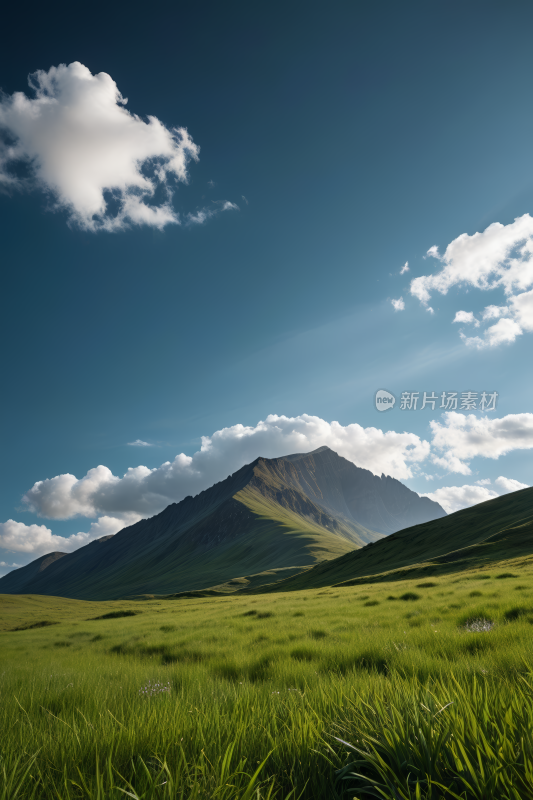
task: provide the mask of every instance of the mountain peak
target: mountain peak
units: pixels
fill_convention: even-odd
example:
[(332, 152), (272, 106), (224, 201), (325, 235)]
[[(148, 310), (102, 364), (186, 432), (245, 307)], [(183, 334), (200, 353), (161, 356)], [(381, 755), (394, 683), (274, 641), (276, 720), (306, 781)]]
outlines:
[(323, 446), (309, 453), (298, 453), (279, 458), (259, 458), (197, 495), (170, 505), (159, 514), (87, 545), (70, 554), (55, 554), (47, 560), (45, 568), (35, 562), (0, 579), (0, 592), (49, 594), (88, 599), (108, 599), (141, 594), (171, 594), (215, 586), (243, 576), (289, 568), (304, 569), (321, 561), (337, 557), (406, 527), (446, 515), (439, 505), (426, 498), (421, 498), (398, 481), (382, 479)]
[(327, 452), (340, 458), (336, 452), (332, 450), (327, 446), (322, 446), (312, 451), (307, 453), (303, 453), (289, 454), (280, 458), (290, 461), (294, 461), (311, 456), (315, 456)]

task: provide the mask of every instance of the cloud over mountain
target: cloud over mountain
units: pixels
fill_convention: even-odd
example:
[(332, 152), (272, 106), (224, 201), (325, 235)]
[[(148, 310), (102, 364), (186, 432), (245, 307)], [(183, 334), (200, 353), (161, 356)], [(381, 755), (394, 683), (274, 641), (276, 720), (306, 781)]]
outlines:
[[(40, 553), (52, 549), (76, 547), (157, 513), (173, 502), (178, 502), (188, 495), (195, 495), (261, 456), (271, 458), (299, 452), (308, 452), (325, 445), (355, 464), (379, 475), (383, 472), (402, 481), (419, 473), (423, 463), (432, 462), (450, 472), (471, 475), (470, 461), (476, 457), (496, 459), (514, 450), (533, 448), (533, 413), (493, 418), (446, 412), (440, 421), (430, 422), (433, 437), (431, 443), (412, 433), (385, 432), (374, 427), (364, 428), (357, 424), (343, 425), (306, 414), (294, 417), (271, 415), (254, 426), (234, 425), (203, 437), (201, 448), (190, 457), (183, 453), (153, 469), (141, 465), (131, 468), (121, 477), (114, 475), (108, 467), (101, 465), (91, 469), (81, 479), (67, 473), (36, 482), (23, 497), (26, 508), (44, 518), (61, 520), (82, 517), (95, 520), (87, 533), (75, 534), (66, 540), (53, 534), (43, 525), (26, 525), (12, 521), (4, 522), (0, 543), (6, 549)], [(427, 495), (449, 510), (462, 507), (496, 496), (495, 490), (479, 485), (465, 487), (447, 487)], [(523, 484), (503, 477), (496, 482), (503, 492), (522, 488)]]
[(392, 476), (403, 480), (412, 474), (412, 465), (427, 459), (430, 445), (413, 433), (384, 432), (375, 428), (364, 428), (356, 424), (344, 426), (309, 415), (290, 417), (271, 415), (253, 427), (237, 425), (217, 431), (210, 437), (202, 437), (202, 447), (192, 456), (182, 454), (154, 469), (141, 466), (130, 468), (121, 479), (113, 474), (107, 467), (101, 465), (92, 469), (81, 480), (68, 473), (36, 483), (23, 498), (30, 510), (50, 519), (65, 519), (81, 516), (93, 518), (102, 514), (114, 516), (127, 513), (149, 516), (190, 494), (197, 494), (259, 456), (276, 457), (296, 452), (308, 452), (325, 444), (357, 465), (378, 474), (385, 470)]

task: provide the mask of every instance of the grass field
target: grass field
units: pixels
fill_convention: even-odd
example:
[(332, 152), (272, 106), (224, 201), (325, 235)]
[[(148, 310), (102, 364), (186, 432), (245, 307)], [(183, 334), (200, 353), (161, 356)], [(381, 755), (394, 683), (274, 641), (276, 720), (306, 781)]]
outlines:
[(36, 596), (0, 595), (0, 673), (1, 677), (0, 800), (19, 798), (198, 798), (228, 800), (344, 798), (533, 798), (533, 567), (508, 561), (504, 567), (439, 577), (433, 580), (401, 581), (287, 593), (178, 600), (97, 603)]

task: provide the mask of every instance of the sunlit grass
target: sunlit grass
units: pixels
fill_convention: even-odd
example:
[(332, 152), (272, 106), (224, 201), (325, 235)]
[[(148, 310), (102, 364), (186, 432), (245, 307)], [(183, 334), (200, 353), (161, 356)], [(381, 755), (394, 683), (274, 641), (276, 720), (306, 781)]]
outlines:
[[(138, 798), (310, 798), (347, 797), (372, 797), (369, 787), (376, 781), (384, 798), (447, 797), (529, 797), (524, 788), (533, 777), (529, 740), (533, 721), (533, 572), (513, 566), (512, 577), (501, 578), (499, 572), (478, 584), (478, 573), (438, 581), (390, 583), (294, 593), (171, 601), (88, 603), (50, 598), (0, 597), (3, 631), (0, 635), (1, 723), (0, 800), (16, 798), (124, 798), (123, 790)], [(427, 751), (424, 756), (417, 728), (426, 731)]]

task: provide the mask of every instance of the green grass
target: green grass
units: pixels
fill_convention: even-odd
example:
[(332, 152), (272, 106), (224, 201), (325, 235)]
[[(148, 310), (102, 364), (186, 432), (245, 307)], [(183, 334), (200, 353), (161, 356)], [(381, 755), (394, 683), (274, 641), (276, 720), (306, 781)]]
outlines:
[[(435, 587), (409, 581), (287, 593), (156, 601), (94, 603), (45, 597), (0, 595), (0, 731), (0, 800), (99, 798), (170, 798), (234, 800), (344, 798), (432, 798), (533, 798), (533, 569), (516, 561), (508, 569), (515, 576), (500, 581), (501, 568), (482, 583), (482, 596), (471, 596), (480, 576), (474, 572), (440, 578)], [(469, 632), (464, 626), (479, 619), (494, 623), (488, 632)]]

